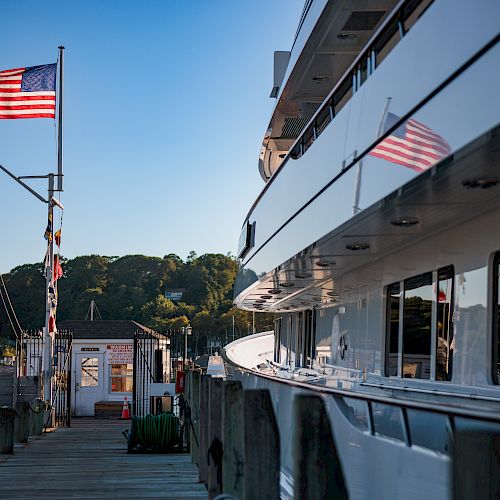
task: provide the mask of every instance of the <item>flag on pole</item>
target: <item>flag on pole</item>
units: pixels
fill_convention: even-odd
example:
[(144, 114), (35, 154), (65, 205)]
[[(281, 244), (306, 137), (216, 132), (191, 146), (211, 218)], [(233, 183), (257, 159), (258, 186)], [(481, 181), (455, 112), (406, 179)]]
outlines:
[(44, 238), (50, 243), (52, 240), (53, 236), (52, 232), (53, 220), (53, 215), (51, 211), (49, 211), (48, 214), (48, 220), (46, 229), (44, 234)]
[(33, 118), (55, 118), (56, 96), (56, 63), (38, 66), (0, 71), (0, 119)]
[[(424, 171), (451, 153), (451, 149), (447, 141), (441, 136), (425, 125), (413, 119), (409, 119), (396, 129), (373, 149), (369, 154), (376, 157), (410, 168), (419, 172)], [(382, 129), (386, 131), (396, 124), (401, 118), (390, 112), (386, 114)]]
[(63, 270), (61, 265), (59, 256), (55, 254), (54, 259), (54, 264), (53, 275), (53, 280), (54, 282), (58, 280), (59, 278), (63, 276)]
[(54, 233), (54, 240), (57, 246), (60, 247), (61, 245), (61, 240), (62, 230), (60, 229)]

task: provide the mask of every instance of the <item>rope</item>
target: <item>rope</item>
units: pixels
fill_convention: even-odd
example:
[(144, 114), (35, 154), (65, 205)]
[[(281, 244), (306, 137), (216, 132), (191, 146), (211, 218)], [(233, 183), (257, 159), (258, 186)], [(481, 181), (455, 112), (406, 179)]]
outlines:
[[(22, 332), (22, 329), (14, 309), (12, 305), (8, 291), (4, 281), (3, 276), (4, 275), (0, 274), (0, 279), (2, 283), (9, 305), (12, 311), (12, 313), (16, 321), (16, 323), (20, 333)], [(17, 333), (16, 336), (17, 338)]]
[(133, 417), (132, 422), (132, 433), (135, 443), (145, 447), (164, 449), (171, 447), (178, 443), (179, 425), (179, 419), (172, 413), (165, 413), (158, 415), (148, 415), (144, 417)]
[(5, 299), (2, 291), (0, 287), (0, 297), (1, 299), (6, 313), (10, 324), (13, 331), (16, 336), (17, 341), (20, 342), (20, 339), (12, 320), (9, 310), (5, 301)]

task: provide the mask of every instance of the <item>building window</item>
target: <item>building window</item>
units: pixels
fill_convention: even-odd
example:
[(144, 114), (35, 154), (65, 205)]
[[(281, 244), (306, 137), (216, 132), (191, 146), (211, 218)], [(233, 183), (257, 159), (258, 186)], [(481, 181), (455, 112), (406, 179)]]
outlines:
[(81, 387), (95, 387), (99, 385), (99, 374), (98, 357), (83, 357), (81, 360)]
[(403, 378), (430, 378), (431, 335), (432, 323), (432, 273), (429, 272), (404, 281), (403, 345)]
[(493, 333), (493, 382), (496, 384), (500, 384), (500, 292), (499, 294), (500, 286), (500, 252), (495, 254), (493, 265)]
[(399, 330), (400, 316), (399, 312), (400, 304), (400, 284), (398, 283), (387, 286), (387, 308), (386, 331), (386, 376), (397, 376), (398, 372), (399, 335)]
[(110, 367), (111, 381), (110, 388), (110, 392), (132, 392), (133, 388), (133, 364), (111, 364)]
[(454, 270), (453, 266), (449, 266), (438, 271), (437, 302), (437, 307), (436, 330), (437, 335), (436, 358), (436, 380), (448, 381), (451, 380), (452, 372), (453, 340), (453, 321), (454, 277)]

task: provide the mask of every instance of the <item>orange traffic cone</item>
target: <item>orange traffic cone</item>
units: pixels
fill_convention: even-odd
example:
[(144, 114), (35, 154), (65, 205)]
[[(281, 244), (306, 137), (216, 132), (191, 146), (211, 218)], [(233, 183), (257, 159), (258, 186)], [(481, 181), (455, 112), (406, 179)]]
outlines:
[(129, 407), (126, 395), (124, 401), (123, 405), (121, 419), (130, 419), (130, 414)]

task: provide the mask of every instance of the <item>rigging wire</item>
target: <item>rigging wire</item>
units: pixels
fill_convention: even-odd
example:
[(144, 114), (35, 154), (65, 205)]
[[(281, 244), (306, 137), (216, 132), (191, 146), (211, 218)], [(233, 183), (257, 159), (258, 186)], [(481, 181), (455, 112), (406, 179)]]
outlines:
[(9, 322), (18, 342), (20, 341), (19, 335), (18, 334), (13, 323), (10, 313), (5, 301), (4, 296), (1, 289), (0, 290), (0, 297), (2, 301), (4, 308), (8, 318)]
[(20, 334), (21, 334), (23, 330), (18, 319), (13, 306), (2, 274), (0, 274), (0, 280), (4, 289), (7, 300), (17, 325)]

